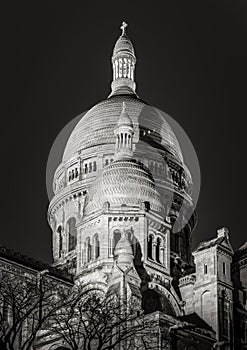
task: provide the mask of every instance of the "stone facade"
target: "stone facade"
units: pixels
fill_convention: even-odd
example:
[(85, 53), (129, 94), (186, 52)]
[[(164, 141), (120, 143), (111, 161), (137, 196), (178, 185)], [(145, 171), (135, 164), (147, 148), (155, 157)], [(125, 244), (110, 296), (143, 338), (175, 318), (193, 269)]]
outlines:
[[(191, 235), (197, 219), (191, 196), (193, 186), (190, 173), (183, 160), (183, 155), (176, 137), (168, 123), (158, 110), (145, 104), (137, 95), (134, 76), (136, 60), (134, 48), (126, 33), (126, 23), (122, 27), (122, 33), (115, 45), (112, 58), (113, 73), (112, 90), (107, 99), (97, 104), (84, 115), (74, 129), (66, 145), (62, 162), (54, 176), (54, 197), (49, 206), (48, 217), (53, 233), (53, 242), (54, 266), (68, 270), (75, 275), (76, 283), (95, 285), (99, 283), (107, 291), (117, 280), (121, 281), (122, 276), (116, 264), (115, 248), (123, 238), (128, 239), (133, 255), (133, 269), (144, 311), (150, 314), (160, 311), (173, 317), (173, 324), (181, 317), (190, 317), (194, 315), (209, 327), (215, 348), (224, 345), (225, 349), (232, 348), (234, 341), (234, 321), (235, 309), (232, 274), (232, 261), (234, 253), (230, 245), (228, 229), (219, 229), (216, 238), (200, 244), (192, 254), (191, 249)], [(246, 272), (241, 262), (235, 262), (235, 269), (239, 274), (240, 283), (238, 296), (246, 312)], [(241, 317), (242, 328), (246, 327), (246, 315)], [(173, 230), (180, 222), (184, 223), (179, 231)]]

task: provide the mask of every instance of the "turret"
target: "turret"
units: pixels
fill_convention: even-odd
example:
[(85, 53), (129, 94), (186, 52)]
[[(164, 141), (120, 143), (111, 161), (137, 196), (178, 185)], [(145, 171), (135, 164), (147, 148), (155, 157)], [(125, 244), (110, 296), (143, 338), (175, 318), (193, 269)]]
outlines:
[(122, 111), (119, 118), (117, 125), (114, 131), (115, 137), (116, 135), (115, 154), (115, 160), (127, 158), (132, 158), (133, 154), (132, 146), (133, 140), (133, 135), (134, 133), (133, 128), (133, 124), (131, 119), (128, 115), (126, 111), (125, 101), (124, 103), (123, 101), (122, 107)]
[(194, 286), (195, 300), (194, 299), (195, 312), (203, 318), (214, 330), (218, 341), (231, 342), (233, 333), (232, 315), (233, 311), (233, 288), (231, 272), (231, 268), (233, 252), (229, 239), (229, 232), (227, 228), (224, 227), (217, 230), (217, 236), (212, 240), (200, 243), (193, 253), (195, 261), (196, 271), (196, 281)]
[(124, 94), (135, 94), (136, 85), (134, 79), (134, 75), (136, 59), (133, 46), (130, 40), (126, 34), (127, 23), (123, 22), (121, 27), (122, 33), (115, 45), (113, 52), (112, 60), (113, 74), (113, 80), (111, 84), (112, 92), (110, 96), (126, 93)]

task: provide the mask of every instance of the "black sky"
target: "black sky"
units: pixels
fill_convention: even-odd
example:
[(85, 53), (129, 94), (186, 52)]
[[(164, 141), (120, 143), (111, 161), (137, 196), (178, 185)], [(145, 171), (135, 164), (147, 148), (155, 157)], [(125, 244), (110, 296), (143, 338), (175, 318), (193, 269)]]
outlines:
[(142, 99), (166, 112), (178, 122), (189, 136), (196, 150), (200, 163), (202, 178), (202, 184), (198, 207), (199, 223), (194, 232), (194, 244), (214, 236), (217, 228), (224, 226), (229, 227), (233, 248), (238, 248), (247, 238), (245, 225), (246, 147), (247, 23), (247, 1), (210, 0), (204, 1), (163, 1), (153, 2), (124, 1), (86, 2), (33, 2), (29, 4), (21, 2), (11, 2), (1, 10), (1, 150), (1, 234), (0, 243), (14, 249), (44, 261), (51, 262), (51, 232), (46, 221), (48, 202), (46, 190), (46, 165), (50, 149), (57, 135), (69, 121), (109, 95), (112, 74), (110, 60), (114, 44), (120, 33), (119, 26), (123, 20), (129, 23), (128, 33), (134, 45), (137, 57), (136, 78), (138, 93)]

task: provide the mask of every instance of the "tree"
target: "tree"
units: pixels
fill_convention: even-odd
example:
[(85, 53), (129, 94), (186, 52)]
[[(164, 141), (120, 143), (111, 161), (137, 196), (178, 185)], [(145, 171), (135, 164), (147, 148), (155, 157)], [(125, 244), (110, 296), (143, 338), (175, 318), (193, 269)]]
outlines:
[(16, 349), (25, 350), (31, 349), (38, 332), (45, 324), (66, 302), (66, 296), (62, 292), (58, 299), (56, 291), (57, 286), (46, 278), (41, 279), (41, 275), (18, 275), (14, 273), (0, 271), (0, 344), (7, 350), (12, 350)]
[(84, 350), (137, 349), (155, 349), (153, 340), (158, 338), (154, 331), (152, 339), (152, 325), (148, 318), (142, 313), (140, 313), (140, 306), (138, 300), (132, 299), (125, 302), (116, 294), (106, 295), (102, 292), (93, 290), (84, 292), (83, 288), (77, 287), (72, 292), (69, 298), (70, 301), (65, 308), (58, 311), (48, 329), (50, 336), (51, 334), (59, 336), (63, 344), (74, 350), (82, 349)]

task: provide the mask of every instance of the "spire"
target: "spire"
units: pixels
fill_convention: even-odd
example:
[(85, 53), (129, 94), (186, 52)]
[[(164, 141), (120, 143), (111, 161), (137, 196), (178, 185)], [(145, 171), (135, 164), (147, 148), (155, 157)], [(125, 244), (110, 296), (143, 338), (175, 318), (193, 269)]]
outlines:
[(133, 133), (134, 135), (133, 124), (131, 119), (129, 116), (126, 111), (126, 105), (124, 101), (122, 104), (122, 110), (118, 120), (117, 125), (114, 131), (115, 137), (116, 135), (115, 154), (115, 160), (123, 159), (128, 158), (132, 158), (133, 154), (132, 146), (133, 140)]
[(135, 94), (136, 85), (134, 79), (134, 74), (136, 59), (134, 49), (132, 44), (130, 40), (126, 34), (127, 22), (122, 22), (120, 29), (122, 30), (122, 34), (118, 39), (115, 45), (113, 52), (112, 60), (113, 74), (113, 80), (111, 85), (112, 91), (109, 97), (113, 95), (126, 94)]

